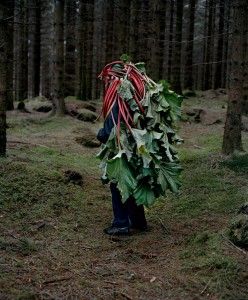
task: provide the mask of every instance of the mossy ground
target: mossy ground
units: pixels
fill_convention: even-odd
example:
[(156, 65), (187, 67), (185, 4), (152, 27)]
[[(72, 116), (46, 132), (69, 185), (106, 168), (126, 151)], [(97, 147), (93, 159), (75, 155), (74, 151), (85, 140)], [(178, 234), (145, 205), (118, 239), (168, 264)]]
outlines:
[[(230, 159), (220, 155), (224, 124), (205, 126), (200, 124), (184, 122), (180, 124), (180, 135), (186, 142), (178, 148), (184, 169), (182, 189), (178, 195), (168, 194), (167, 198), (161, 199), (146, 212), (150, 230), (142, 234), (135, 233), (129, 238), (112, 240), (103, 234), (102, 229), (111, 223), (112, 215), (111, 200), (108, 186), (102, 186), (100, 179), (101, 173), (96, 155), (99, 149), (84, 147), (76, 142), (77, 138), (85, 134), (96, 133), (101, 123), (87, 123), (69, 117), (61, 118), (50, 118), (45, 114), (33, 113), (10, 112), (8, 116), (8, 156), (0, 160), (0, 299), (248, 299), (248, 273), (247, 252), (233, 245), (227, 238), (226, 231), (228, 222), (242, 204), (247, 201), (247, 158), (246, 154)], [(77, 172), (83, 177), (79, 183), (67, 179), (68, 171)], [(219, 97), (216, 102), (212, 99), (208, 105), (222, 108), (220, 104), (223, 100)], [(248, 136), (243, 134), (244, 149), (248, 150)], [(187, 98), (185, 105), (192, 106), (196, 100)]]

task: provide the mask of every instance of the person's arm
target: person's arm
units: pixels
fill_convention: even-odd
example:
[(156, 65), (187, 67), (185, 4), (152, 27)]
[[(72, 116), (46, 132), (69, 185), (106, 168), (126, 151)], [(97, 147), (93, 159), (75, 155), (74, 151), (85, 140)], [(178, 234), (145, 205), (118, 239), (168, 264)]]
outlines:
[(99, 130), (97, 136), (97, 138), (100, 142), (105, 144), (107, 141), (109, 137), (110, 133), (112, 129), (115, 125), (113, 121), (112, 114), (113, 112), (113, 116), (115, 120), (115, 123), (117, 123), (118, 115), (118, 106), (119, 105), (115, 104), (112, 110), (112, 113), (110, 112), (107, 118), (104, 123), (104, 127)]

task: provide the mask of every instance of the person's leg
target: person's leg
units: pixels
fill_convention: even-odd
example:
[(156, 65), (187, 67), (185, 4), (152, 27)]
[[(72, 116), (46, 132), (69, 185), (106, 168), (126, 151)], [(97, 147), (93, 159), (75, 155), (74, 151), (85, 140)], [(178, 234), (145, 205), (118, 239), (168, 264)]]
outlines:
[(121, 200), (121, 196), (116, 184), (111, 183), (110, 186), (111, 191), (112, 195), (112, 205), (114, 217), (113, 219), (112, 226), (108, 227), (104, 229), (104, 233), (108, 234), (109, 235), (129, 235), (130, 233), (129, 228), (129, 224), (128, 209), (126, 203), (124, 205)]
[(128, 227), (129, 225), (128, 208), (126, 203), (122, 203), (121, 198), (121, 196), (116, 184), (111, 183), (110, 186), (111, 191), (112, 195), (112, 205), (114, 217), (112, 224), (118, 227)]
[(135, 201), (134, 197), (130, 197), (127, 202), (128, 209), (128, 213), (131, 224), (133, 228), (143, 231), (147, 230), (147, 222), (145, 217), (144, 206), (142, 205), (137, 205), (135, 202)]

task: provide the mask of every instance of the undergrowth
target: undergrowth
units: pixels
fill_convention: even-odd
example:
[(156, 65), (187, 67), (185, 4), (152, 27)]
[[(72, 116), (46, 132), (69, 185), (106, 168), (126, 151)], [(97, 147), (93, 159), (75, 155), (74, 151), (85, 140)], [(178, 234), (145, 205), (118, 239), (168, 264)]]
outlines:
[[(226, 228), (230, 218), (247, 199), (247, 155), (227, 159), (220, 156), (221, 134), (208, 134), (196, 140), (197, 132), (192, 133), (193, 143), (198, 142), (202, 148), (190, 148), (189, 144), (179, 146), (179, 153), (184, 167), (182, 188), (178, 195), (168, 194), (166, 198), (161, 198), (146, 213), (150, 229), (145, 235), (134, 235), (127, 241), (114, 242), (102, 235), (102, 228), (111, 222), (112, 212), (109, 189), (101, 185), (99, 163), (96, 157), (97, 149), (78, 148), (73, 140), (73, 132), (81, 125), (80, 121), (53, 119), (42, 119), (32, 120), (27, 117), (23, 119), (17, 117), (9, 120), (8, 134), (17, 136), (21, 140), (26, 138), (26, 144), (17, 143), (9, 144), (8, 156), (0, 159), (0, 299), (67, 299), (120, 299), (124, 298), (141, 299), (247, 299), (247, 254), (229, 242), (226, 235)], [(56, 146), (51, 144), (51, 136), (65, 135)], [(71, 172), (79, 173), (80, 180), (74, 181), (67, 178)], [(87, 131), (88, 125), (83, 123), (82, 127)], [(93, 129), (97, 131), (98, 124), (94, 124)], [(194, 128), (192, 124), (185, 131)], [(202, 132), (204, 128), (197, 125)]]

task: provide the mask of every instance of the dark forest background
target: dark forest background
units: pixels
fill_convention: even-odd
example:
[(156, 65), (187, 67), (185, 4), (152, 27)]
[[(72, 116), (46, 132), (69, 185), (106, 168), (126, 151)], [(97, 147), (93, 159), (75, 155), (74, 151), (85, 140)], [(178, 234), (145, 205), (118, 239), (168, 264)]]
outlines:
[(215, 89), (232, 89), (235, 100), (240, 105), (232, 106), (231, 116), (235, 110), (238, 120), (238, 130), (240, 134), (241, 112), (248, 114), (248, 97), (247, 18), (248, 6), (246, 0), (106, 0), (2, 0), (0, 6), (1, 30), (0, 34), (2, 94), (8, 111), (14, 108), (14, 102), (42, 96), (52, 100), (57, 115), (65, 114), (64, 96), (74, 96), (82, 100), (100, 99), (103, 95), (103, 85), (97, 77), (105, 64), (119, 59), (122, 53), (129, 54), (133, 62), (142, 61), (146, 63), (147, 75), (156, 81), (163, 79), (169, 82), (172, 89), (181, 94), (191, 91)]
[(227, 87), (228, 82), (227, 73), (232, 30), (233, 29), (230, 0), (166, 0), (162, 1), (146, 0), (89, 0), (85, 1), (69, 0), (62, 1), (44, 0), (17, 0), (8, 2), (8, 38), (13, 42), (8, 44), (8, 82), (10, 86), (9, 101), (11, 106), (11, 95), (17, 101), (41, 95), (51, 99), (53, 92), (53, 76), (54, 56), (56, 48), (56, 34), (60, 34), (56, 26), (61, 28), (63, 43), (62, 45), (64, 69), (64, 95), (74, 95), (83, 100), (100, 98), (100, 83), (97, 77), (104, 65), (113, 60), (118, 60), (122, 53), (127, 53), (134, 62), (145, 61), (148, 75), (155, 80), (164, 79), (171, 83), (173, 89), (180, 93), (182, 89), (197, 90), (203, 90)]

